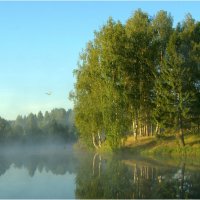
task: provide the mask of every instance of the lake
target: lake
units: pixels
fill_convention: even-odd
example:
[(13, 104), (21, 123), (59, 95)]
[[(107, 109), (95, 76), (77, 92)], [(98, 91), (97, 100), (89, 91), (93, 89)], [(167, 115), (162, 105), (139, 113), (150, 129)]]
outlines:
[(189, 159), (175, 160), (168, 158), (161, 158), (163, 159), (137, 157), (121, 153), (118, 155), (101, 155), (93, 153), (74, 152), (70, 145), (65, 145), (44, 145), (20, 147), (19, 146), (5, 147), (0, 147), (0, 198), (16, 198), (21, 199), (25, 198), (42, 199), (62, 199), (89, 198), (96, 199), (101, 198), (112, 199), (157, 198), (200, 198), (200, 166), (195, 160)]

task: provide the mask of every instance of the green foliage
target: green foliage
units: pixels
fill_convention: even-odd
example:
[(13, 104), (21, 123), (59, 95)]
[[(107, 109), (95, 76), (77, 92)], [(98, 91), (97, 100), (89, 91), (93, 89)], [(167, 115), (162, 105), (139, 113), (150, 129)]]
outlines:
[(0, 117), (0, 138), (3, 138), (11, 134), (12, 134), (11, 125), (8, 123), (10, 122), (8, 122), (4, 119)]
[(65, 109), (53, 109), (50, 113), (46, 111), (44, 117), (41, 111), (36, 115), (32, 114), (32, 113), (27, 116), (23, 117), (19, 115), (16, 119), (15, 121), (10, 122), (0, 118), (0, 138), (4, 139), (7, 138), (13, 138), (17, 139), (24, 138), (34, 138), (47, 139), (51, 137), (60, 138), (66, 141), (73, 141), (77, 139), (77, 136), (73, 121), (73, 111), (71, 110), (65, 111)]
[(173, 28), (173, 20), (170, 14), (165, 11), (160, 11), (153, 17), (138, 9), (123, 25), (120, 21), (115, 22), (111, 17), (94, 35), (94, 40), (89, 42), (80, 56), (78, 68), (75, 72), (76, 79), (77, 79), (74, 90), (70, 95), (74, 102), (75, 122), (77, 128), (82, 138), (89, 144), (93, 145), (98, 149), (101, 145), (99, 138), (104, 134), (107, 141), (111, 148), (115, 149), (122, 146), (122, 139), (132, 132), (137, 140), (137, 136), (147, 136), (160, 133), (165, 133), (170, 130), (174, 135), (178, 132), (180, 136), (182, 144), (184, 145), (184, 130), (199, 124), (200, 103), (200, 64), (199, 54), (200, 46), (200, 23), (195, 21), (190, 15), (187, 15), (185, 20), (175, 28)]

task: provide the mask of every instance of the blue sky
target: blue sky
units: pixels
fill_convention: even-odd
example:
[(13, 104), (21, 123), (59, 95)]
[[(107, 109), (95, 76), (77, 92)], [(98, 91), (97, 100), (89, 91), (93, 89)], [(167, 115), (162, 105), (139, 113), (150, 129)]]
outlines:
[[(174, 19), (174, 24), (183, 20), (186, 13), (190, 12), (196, 20), (200, 20), (199, 10), (200, 6), (200, 2), (158, 2), (160, 1), (152, 2), (90, 2), (67, 2), (0, 2), (0, 116), (9, 119), (15, 119), (18, 114), (24, 115), (31, 112), (36, 113), (40, 110), (44, 111), (62, 107), (66, 109), (73, 107), (73, 103), (68, 100), (68, 92), (73, 89), (73, 85), (75, 81), (72, 72), (76, 68), (79, 54), (89, 40), (93, 38), (93, 34), (94, 30), (98, 30), (107, 20), (109, 16), (124, 23), (136, 9), (140, 8), (153, 16), (158, 11), (162, 9), (170, 12)], [(49, 91), (53, 92), (50, 97), (44, 93)]]

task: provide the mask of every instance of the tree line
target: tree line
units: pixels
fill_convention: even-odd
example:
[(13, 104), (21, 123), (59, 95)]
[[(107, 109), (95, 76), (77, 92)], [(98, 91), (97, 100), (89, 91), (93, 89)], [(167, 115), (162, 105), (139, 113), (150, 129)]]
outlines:
[(185, 146), (184, 137), (185, 132), (195, 126), (199, 126), (200, 102), (200, 22), (193, 19), (191, 15), (187, 14), (184, 20), (173, 27), (173, 19), (170, 14), (162, 10), (156, 13), (153, 17), (139, 9), (123, 24), (119, 21), (114, 21), (111, 17), (99, 30), (94, 32), (94, 39), (88, 42), (85, 49), (81, 53), (77, 68), (74, 72), (76, 79), (74, 90), (70, 94), (70, 98), (74, 100), (75, 123), (80, 135), (88, 145), (93, 144), (96, 148), (100, 148), (103, 140), (106, 140), (112, 148), (117, 148), (124, 144), (122, 138), (132, 133), (137, 141), (138, 136), (149, 136), (154, 135), (159, 136), (167, 133), (176, 135), (181, 145)]
[(74, 125), (74, 117), (73, 112), (70, 108), (67, 112), (65, 109), (61, 108), (62, 109), (54, 109), (50, 112), (47, 111), (43, 114), (40, 110), (37, 115), (32, 113), (26, 116), (20, 116), (22, 115), (17, 116), (16, 120), (12, 121), (8, 121), (2, 118), (0, 118), (0, 139), (7, 139), (32, 138), (49, 139), (47, 138), (54, 137), (61, 138), (66, 141), (72, 141), (76, 139), (77, 137)]

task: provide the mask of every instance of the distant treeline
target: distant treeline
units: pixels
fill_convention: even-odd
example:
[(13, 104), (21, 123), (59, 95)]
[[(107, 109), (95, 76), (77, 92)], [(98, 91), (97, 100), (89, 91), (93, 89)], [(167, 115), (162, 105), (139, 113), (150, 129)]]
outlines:
[(75, 123), (80, 135), (89, 144), (93, 144), (96, 148), (100, 148), (102, 143), (101, 135), (105, 135), (110, 146), (117, 148), (123, 145), (123, 138), (132, 133), (137, 141), (138, 136), (145, 136), (160, 135), (168, 133), (176, 135), (181, 145), (184, 146), (184, 132), (193, 127), (199, 126), (200, 110), (200, 22), (193, 19), (189, 13), (183, 21), (173, 27), (173, 19), (171, 15), (165, 11), (159, 11), (154, 16), (150, 16), (141, 10), (137, 10), (123, 25), (120, 21), (115, 21), (111, 18), (99, 30), (95, 32), (93, 40), (88, 42), (86, 47), (80, 57), (78, 68), (75, 70), (76, 82), (74, 91), (69, 95), (74, 101)]
[(12, 121), (8, 121), (2, 118), (0, 118), (0, 139), (6, 139), (10, 138), (11, 139), (34, 138), (46, 139), (51, 138), (61, 138), (64, 140), (68, 141), (72, 141), (76, 139), (76, 133), (74, 125), (74, 119), (73, 112), (70, 108), (67, 112), (65, 109), (61, 108), (62, 109), (54, 109), (50, 112), (46, 111), (44, 115), (41, 111), (37, 114), (32, 114), (32, 113), (27, 116), (20, 116), (22, 115), (17, 116), (16, 120)]

